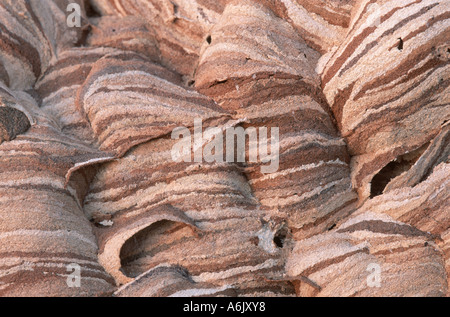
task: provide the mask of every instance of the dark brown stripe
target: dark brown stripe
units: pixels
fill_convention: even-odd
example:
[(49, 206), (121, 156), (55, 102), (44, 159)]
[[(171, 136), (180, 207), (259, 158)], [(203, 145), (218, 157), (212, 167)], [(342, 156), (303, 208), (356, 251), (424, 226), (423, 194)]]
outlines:
[(386, 222), (379, 220), (367, 220), (352, 225), (346, 228), (338, 230), (339, 233), (350, 233), (358, 231), (369, 231), (374, 233), (378, 233), (396, 235), (402, 235), (408, 237), (416, 237), (420, 236), (429, 238), (430, 234), (424, 232), (414, 227), (407, 225), (390, 222)]

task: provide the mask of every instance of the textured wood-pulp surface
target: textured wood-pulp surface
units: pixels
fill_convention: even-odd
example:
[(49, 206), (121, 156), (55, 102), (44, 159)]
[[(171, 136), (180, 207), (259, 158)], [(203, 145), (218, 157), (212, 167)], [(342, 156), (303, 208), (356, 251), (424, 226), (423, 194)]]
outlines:
[[(450, 296), (450, 1), (439, 0), (14, 0), (0, 0), (0, 296)], [(178, 126), (194, 131), (194, 120), (201, 120), (204, 128), (279, 128), (279, 167), (274, 173), (262, 173), (262, 162), (177, 162), (171, 154), (176, 142), (170, 135)], [(71, 2), (81, 9), (80, 26), (71, 27), (67, 22)], [(70, 285), (73, 263), (80, 267), (80, 285)]]

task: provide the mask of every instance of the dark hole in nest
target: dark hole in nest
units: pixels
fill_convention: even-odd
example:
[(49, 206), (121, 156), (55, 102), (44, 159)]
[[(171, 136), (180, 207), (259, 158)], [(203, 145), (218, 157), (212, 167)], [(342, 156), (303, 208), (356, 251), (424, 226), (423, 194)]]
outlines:
[(373, 178), (371, 182), (371, 191), (370, 198), (372, 198), (382, 194), (384, 190), (391, 180), (405, 172), (409, 170), (413, 166), (428, 147), (430, 143), (427, 143), (415, 150), (400, 156), (396, 160), (392, 161), (380, 170)]
[(210, 36), (209, 34), (206, 38), (207, 43), (210, 44), (211, 44), (212, 40), (211, 34)]
[(387, 185), (391, 180), (393, 178), (401, 174), (398, 172), (402, 169), (402, 164), (394, 161), (385, 166), (380, 172), (373, 177), (371, 184), (371, 193), (370, 198), (372, 198), (382, 194), (384, 190)]
[(402, 38), (398, 38), (399, 42), (397, 47), (398, 49), (398, 50), (402, 51), (403, 49), (403, 42)]
[(87, 17), (91, 18), (96, 17), (101, 17), (101, 15), (99, 11), (93, 6), (89, 3), (91, 2), (86, 0), (84, 2), (85, 10)]
[(333, 230), (336, 226), (336, 224), (332, 224), (330, 227), (329, 226), (327, 230), (329, 231)]
[(287, 235), (287, 231), (285, 228), (281, 228), (283, 229), (278, 230), (275, 235), (273, 239), (274, 244), (279, 248), (283, 248), (284, 245), (286, 240)]

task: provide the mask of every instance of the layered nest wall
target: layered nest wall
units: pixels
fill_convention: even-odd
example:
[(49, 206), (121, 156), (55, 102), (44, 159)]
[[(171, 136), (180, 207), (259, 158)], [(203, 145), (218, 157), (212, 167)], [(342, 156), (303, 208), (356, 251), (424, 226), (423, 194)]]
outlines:
[[(450, 1), (428, 0), (277, 0), (0, 0), (0, 296), (449, 296), (450, 274), (450, 63)], [(279, 170), (268, 174), (262, 173), (263, 162), (238, 162), (178, 162), (172, 158), (174, 128), (185, 127), (193, 133), (195, 119), (205, 128), (279, 128)], [(80, 285), (70, 285), (73, 265), (80, 267)], [(81, 8), (79, 22), (68, 4)], [(211, 139), (196, 145), (206, 149)]]

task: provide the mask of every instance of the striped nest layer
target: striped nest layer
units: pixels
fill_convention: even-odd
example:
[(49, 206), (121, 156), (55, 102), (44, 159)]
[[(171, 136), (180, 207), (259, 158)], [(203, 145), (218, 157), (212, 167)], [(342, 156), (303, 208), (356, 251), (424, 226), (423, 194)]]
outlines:
[[(450, 1), (435, 0), (1, 0), (0, 5), (0, 296), (449, 296), (450, 270)], [(172, 148), (179, 142), (170, 135), (179, 126), (194, 132), (194, 120), (201, 120), (204, 128), (279, 128), (279, 167), (274, 173), (262, 173), (262, 162), (174, 161)], [(196, 146), (207, 148), (211, 139)]]

